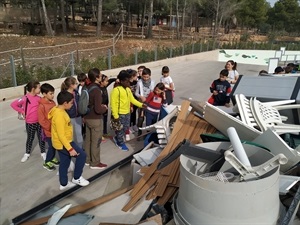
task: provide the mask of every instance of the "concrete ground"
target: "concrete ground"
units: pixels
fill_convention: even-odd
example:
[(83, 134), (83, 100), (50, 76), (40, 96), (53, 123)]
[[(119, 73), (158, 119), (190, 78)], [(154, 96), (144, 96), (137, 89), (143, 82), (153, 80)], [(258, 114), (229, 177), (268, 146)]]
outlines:
[[(28, 161), (24, 163), (20, 162), (21, 158), (25, 152), (25, 146), (26, 136), (24, 122), (17, 119), (17, 113), (10, 108), (11, 99), (0, 102), (0, 194), (0, 224), (6, 225), (11, 223), (12, 219), (47, 200), (61, 193), (59, 189), (58, 177), (55, 172), (49, 172), (43, 168), (38, 146), (35, 147)], [(206, 101), (210, 95), (209, 88), (212, 81), (217, 78), (225, 63), (217, 61), (217, 51), (196, 54), (190, 57), (182, 57), (160, 61), (154, 63), (144, 64), (152, 70), (152, 77), (157, 83), (159, 80), (162, 66), (167, 65), (170, 69), (170, 74), (174, 81), (176, 87), (174, 104), (181, 104), (181, 97), (190, 97), (199, 101)], [(88, 187), (84, 188), (65, 199), (60, 205), (67, 202), (72, 202), (74, 207), (74, 205), (83, 203), (113, 191), (121, 187), (129, 185), (131, 181), (131, 176), (130, 167), (125, 167), (125, 169), (116, 170), (112, 173), (102, 178), (95, 181)], [(142, 147), (142, 143), (135, 140), (128, 143), (130, 150), (129, 152), (123, 152), (115, 147), (111, 140), (107, 140), (105, 143), (101, 144), (101, 155), (102, 161), (110, 166), (126, 157)], [(247, 76), (257, 75), (260, 70), (266, 70), (268, 66), (259, 66), (238, 64), (238, 72)], [(89, 178), (99, 172), (85, 167), (83, 174), (84, 178)], [(109, 71), (104, 71), (104, 73), (110, 75), (117, 74), (118, 69), (113, 72)], [(99, 224), (97, 220), (93, 220), (90, 224)], [(6, 99), (10, 99), (6, 90), (5, 95)], [(131, 66), (135, 70), (137, 66)], [(71, 180), (71, 173), (69, 177)]]

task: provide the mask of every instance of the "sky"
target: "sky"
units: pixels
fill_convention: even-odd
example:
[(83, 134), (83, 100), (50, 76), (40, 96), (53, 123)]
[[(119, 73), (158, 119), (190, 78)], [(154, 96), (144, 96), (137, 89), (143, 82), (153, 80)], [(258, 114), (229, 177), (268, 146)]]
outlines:
[(274, 5), (276, 1), (277, 3), (277, 0), (267, 0), (267, 3), (268, 1), (273, 8)]

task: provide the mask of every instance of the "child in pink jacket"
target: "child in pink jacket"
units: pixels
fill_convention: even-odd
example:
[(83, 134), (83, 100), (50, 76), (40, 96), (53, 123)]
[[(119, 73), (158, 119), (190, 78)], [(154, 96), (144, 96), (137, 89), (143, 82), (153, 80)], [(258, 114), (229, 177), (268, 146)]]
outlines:
[(40, 92), (40, 83), (37, 81), (30, 81), (24, 88), (24, 96), (20, 99), (15, 100), (11, 103), (11, 107), (17, 112), (22, 114), (25, 119), (26, 125), (27, 138), (26, 145), (26, 151), (24, 155), (21, 160), (21, 162), (27, 161), (30, 155), (32, 148), (34, 138), (37, 131), (38, 140), (41, 152), (41, 156), (44, 161), (46, 157), (45, 148), (45, 143), (42, 139), (42, 129), (38, 121), (38, 109), (40, 98), (38, 95)]

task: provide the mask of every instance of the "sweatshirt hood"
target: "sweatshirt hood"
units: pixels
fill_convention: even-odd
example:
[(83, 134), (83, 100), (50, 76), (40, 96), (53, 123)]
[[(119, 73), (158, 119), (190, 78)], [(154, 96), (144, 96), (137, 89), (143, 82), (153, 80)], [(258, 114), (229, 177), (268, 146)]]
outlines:
[(52, 120), (51, 119), (54, 117), (55, 114), (61, 112), (59, 111), (63, 110), (56, 107), (53, 107), (48, 114), (48, 119)]
[(54, 101), (49, 101), (49, 100), (45, 98), (41, 98), (39, 101), (40, 104), (46, 105), (50, 104), (48, 105), (53, 105)]

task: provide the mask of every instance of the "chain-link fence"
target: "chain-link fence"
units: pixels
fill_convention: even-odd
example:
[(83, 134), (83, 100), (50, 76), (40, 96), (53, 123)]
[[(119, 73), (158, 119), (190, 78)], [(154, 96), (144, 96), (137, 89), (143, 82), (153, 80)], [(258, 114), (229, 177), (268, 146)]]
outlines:
[[(243, 42), (239, 41), (233, 42), (220, 42), (216, 39), (212, 38), (204, 38), (197, 40), (193, 40), (176, 47), (163, 47), (159, 46), (149, 51), (135, 49), (129, 54), (117, 54), (115, 49), (118, 41), (124, 37), (123, 25), (113, 38), (105, 40), (101, 40), (94, 42), (84, 42), (70, 43), (52, 46), (47, 46), (31, 48), (20, 48), (4, 52), (0, 52), (0, 88), (15, 86), (24, 84), (31, 80), (35, 79), (41, 81), (54, 79), (76, 74), (80, 72), (85, 72), (94, 67), (104, 70), (138, 64), (186, 55), (219, 49), (246, 49), (269, 50), (277, 50), (284, 45), (287, 50), (300, 50), (300, 43), (290, 43), (254, 42)], [(43, 54), (43, 49), (47, 49), (47, 55)], [(67, 53), (65, 48), (68, 47), (69, 51)], [(70, 51), (70, 47), (74, 47), (72, 51)]]

